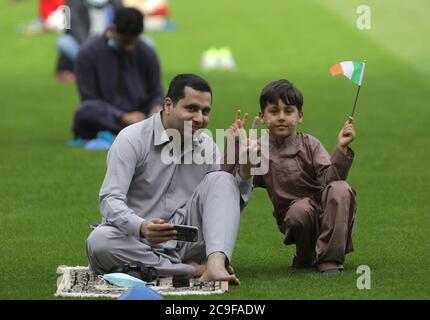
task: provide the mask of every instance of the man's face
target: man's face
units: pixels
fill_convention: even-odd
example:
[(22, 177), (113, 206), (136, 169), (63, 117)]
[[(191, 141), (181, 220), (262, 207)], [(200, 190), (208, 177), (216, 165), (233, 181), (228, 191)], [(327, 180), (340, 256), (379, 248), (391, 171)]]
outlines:
[(120, 51), (128, 52), (132, 52), (135, 48), (137, 43), (139, 40), (139, 35), (129, 35), (121, 34), (113, 30), (112, 35), (112, 36), (116, 43)]
[(187, 86), (184, 89), (184, 97), (178, 101), (175, 106), (170, 98), (165, 98), (164, 108), (168, 115), (169, 128), (179, 130), (182, 136), (184, 135), (184, 121), (191, 121), (192, 125), (192, 133), (207, 126), (209, 119), (209, 115), (211, 107), (212, 98), (210, 92), (204, 92), (196, 90)]
[(277, 104), (269, 104), (264, 110), (263, 119), (265, 123), (269, 130), (269, 134), (277, 138), (284, 138), (288, 136), (296, 130), (297, 124), (302, 123), (303, 112), (299, 112), (296, 106), (292, 105), (286, 105), (280, 98)]

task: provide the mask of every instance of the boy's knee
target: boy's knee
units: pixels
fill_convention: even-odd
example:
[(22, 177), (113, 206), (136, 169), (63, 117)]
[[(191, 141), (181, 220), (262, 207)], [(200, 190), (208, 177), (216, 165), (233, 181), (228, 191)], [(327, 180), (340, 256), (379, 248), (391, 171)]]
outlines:
[(308, 223), (309, 219), (308, 206), (307, 202), (303, 200), (299, 200), (292, 205), (287, 212), (285, 219), (286, 226), (291, 227), (302, 227)]
[(327, 185), (328, 191), (330, 192), (330, 196), (335, 199), (341, 200), (343, 199), (347, 199), (351, 198), (354, 194), (351, 187), (350, 186), (347, 182), (343, 180), (338, 180), (340, 181), (333, 181)]

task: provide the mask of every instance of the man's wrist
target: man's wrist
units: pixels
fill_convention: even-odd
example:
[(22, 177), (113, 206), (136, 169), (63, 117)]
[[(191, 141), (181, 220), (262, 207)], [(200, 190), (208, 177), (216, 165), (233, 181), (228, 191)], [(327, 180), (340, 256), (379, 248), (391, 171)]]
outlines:
[(139, 234), (141, 238), (145, 238), (144, 231), (143, 233), (143, 228), (145, 221), (144, 219), (140, 225), (139, 230)]

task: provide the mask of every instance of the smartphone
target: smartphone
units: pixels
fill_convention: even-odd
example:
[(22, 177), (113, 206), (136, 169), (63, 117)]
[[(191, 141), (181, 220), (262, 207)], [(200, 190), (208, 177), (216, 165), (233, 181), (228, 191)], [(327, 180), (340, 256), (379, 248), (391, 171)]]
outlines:
[(193, 226), (183, 225), (173, 225), (173, 227), (177, 232), (177, 241), (196, 242), (197, 242), (198, 238), (198, 228)]

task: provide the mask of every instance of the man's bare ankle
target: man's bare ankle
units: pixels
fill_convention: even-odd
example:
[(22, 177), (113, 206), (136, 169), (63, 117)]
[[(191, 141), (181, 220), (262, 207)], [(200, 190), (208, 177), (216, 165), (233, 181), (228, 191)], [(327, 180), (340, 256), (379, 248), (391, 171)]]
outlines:
[(218, 265), (216, 266), (220, 265), (224, 266), (224, 264), (226, 260), (226, 255), (222, 252), (212, 252), (207, 258), (208, 265), (211, 264)]

